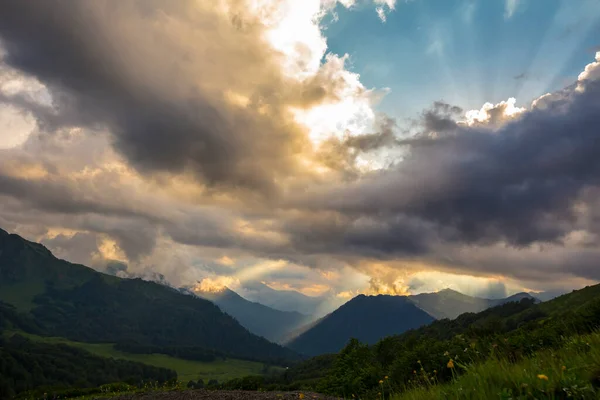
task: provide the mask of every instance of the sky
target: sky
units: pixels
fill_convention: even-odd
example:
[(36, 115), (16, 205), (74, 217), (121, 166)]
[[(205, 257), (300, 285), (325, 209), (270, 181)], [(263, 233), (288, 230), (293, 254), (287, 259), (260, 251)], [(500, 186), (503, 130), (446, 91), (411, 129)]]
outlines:
[(56, 0), (0, 3), (0, 227), (46, 245), (56, 256), (119, 275), (159, 279), (173, 285), (208, 289), (227, 286), (244, 294), (259, 281), (276, 290), (294, 290), (310, 296), (326, 296), (340, 303), (358, 294), (413, 294), (450, 288), (482, 297), (502, 297), (519, 291), (568, 290), (600, 282), (600, 196), (600, 3), (595, 0), (240, 0), (199, 1), (137, 0), (79, 2)]

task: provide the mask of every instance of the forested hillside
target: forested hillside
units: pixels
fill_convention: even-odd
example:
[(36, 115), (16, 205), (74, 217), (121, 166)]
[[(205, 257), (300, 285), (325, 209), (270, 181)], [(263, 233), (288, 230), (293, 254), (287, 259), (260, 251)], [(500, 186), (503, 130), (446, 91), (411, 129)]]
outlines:
[(76, 388), (95, 387), (100, 385), (118, 382), (123, 382), (133, 385), (138, 385), (144, 382), (163, 382), (176, 379), (177, 375), (174, 371), (170, 370), (127, 361), (110, 359), (94, 356), (85, 351), (64, 345), (53, 345), (34, 342), (20, 335), (14, 335), (9, 338), (0, 337), (0, 399), (7, 399), (19, 393), (35, 389), (40, 394), (49, 389), (66, 388), (72, 387)]

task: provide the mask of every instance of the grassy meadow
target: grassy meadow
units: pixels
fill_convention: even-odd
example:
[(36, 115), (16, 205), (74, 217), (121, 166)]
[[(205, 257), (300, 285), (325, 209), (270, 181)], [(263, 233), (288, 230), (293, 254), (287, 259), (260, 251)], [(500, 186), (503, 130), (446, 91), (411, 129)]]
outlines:
[(433, 371), (416, 371), (413, 387), (407, 386), (406, 391), (391, 397), (395, 400), (465, 399), (596, 399), (600, 398), (598, 387), (600, 383), (600, 332), (589, 335), (573, 337), (561, 349), (541, 351), (517, 363), (512, 363), (505, 359), (494, 357), (480, 364), (461, 363), (458, 359), (449, 365), (441, 365), (439, 369), (452, 367), (457, 373), (450, 383), (438, 384)]
[[(263, 363), (233, 359), (218, 359), (212, 362), (204, 362), (181, 359), (161, 354), (132, 354), (119, 351), (114, 349), (113, 344), (107, 343), (100, 344), (77, 342), (58, 337), (45, 337), (19, 332), (19, 334), (32, 340), (52, 344), (63, 344), (82, 349), (98, 356), (138, 362), (153, 366), (167, 368), (176, 371), (180, 381), (185, 381), (202, 379), (206, 382), (213, 379), (223, 382), (232, 379), (250, 375), (259, 375), (263, 373)], [(276, 367), (269, 367), (270, 371), (281, 370)]]

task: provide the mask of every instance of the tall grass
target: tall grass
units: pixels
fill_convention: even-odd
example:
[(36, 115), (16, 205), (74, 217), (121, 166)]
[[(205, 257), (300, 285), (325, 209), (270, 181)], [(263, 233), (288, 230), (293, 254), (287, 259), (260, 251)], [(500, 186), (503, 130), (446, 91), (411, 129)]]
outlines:
[(455, 361), (452, 365), (444, 365), (439, 368), (454, 367), (456, 373), (450, 383), (438, 384), (432, 372), (424, 371), (400, 394), (393, 396), (394, 400), (472, 399), (600, 399), (600, 332), (588, 335), (573, 337), (567, 340), (564, 346), (557, 350), (544, 350), (517, 363), (512, 363), (500, 356), (494, 356), (483, 363), (475, 364), (463, 364)]

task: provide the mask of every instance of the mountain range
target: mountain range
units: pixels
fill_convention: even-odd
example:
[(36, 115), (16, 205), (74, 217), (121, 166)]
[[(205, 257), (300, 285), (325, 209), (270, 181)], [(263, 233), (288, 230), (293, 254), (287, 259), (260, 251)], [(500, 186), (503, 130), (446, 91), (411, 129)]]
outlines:
[(214, 352), (231, 357), (285, 364), (299, 358), (294, 352), (251, 333), (210, 301), (194, 296), (187, 295), (167, 286), (138, 279), (125, 279), (103, 274), (84, 266), (58, 259), (44, 246), (26, 240), (17, 235), (0, 230), (0, 301), (15, 307), (17, 311), (33, 319), (38, 335), (63, 337), (78, 342), (113, 343), (129, 349), (151, 349), (155, 353), (176, 351), (177, 347), (199, 354)]
[(251, 301), (259, 303), (280, 311), (297, 312), (305, 315), (322, 316), (333, 310), (329, 309), (326, 304), (330, 298), (325, 295), (316, 297), (308, 296), (294, 290), (276, 290), (261, 282), (253, 281), (248, 281), (243, 283), (239, 293), (245, 298)]
[(521, 292), (503, 299), (488, 299), (469, 296), (450, 289), (446, 289), (433, 293), (426, 293), (408, 296), (408, 298), (420, 308), (428, 313), (437, 319), (445, 319), (443, 318), (454, 319), (465, 312), (477, 313), (489, 308), (511, 302), (519, 301), (523, 298), (533, 298), (532, 294)]
[[(290, 373), (285, 372), (282, 383), (289, 389), (290, 379), (305, 379), (314, 383), (327, 370), (335, 372), (341, 364), (334, 361), (344, 357), (366, 357), (372, 352), (383, 352), (383, 357), (361, 359), (360, 366), (393, 361), (399, 365), (398, 375), (415, 368), (405, 365), (406, 360), (424, 360), (431, 346), (437, 346), (432, 357), (437, 359), (459, 334), (466, 332), (481, 337), (521, 330), (522, 326), (531, 327), (539, 337), (530, 339), (527, 333), (515, 338), (541, 344), (547, 335), (540, 321), (556, 330), (551, 337), (559, 337), (565, 329), (590, 330), (598, 314), (598, 306), (587, 307), (596, 299), (600, 286), (589, 287), (543, 304), (529, 293), (521, 293), (502, 299), (485, 299), (468, 296), (449, 289), (411, 296), (359, 295), (320, 319), (294, 311), (282, 311), (246, 299), (229, 289), (213, 292), (196, 292), (138, 278), (122, 278), (101, 273), (87, 267), (58, 259), (46, 247), (0, 230), (0, 360), (10, 360), (0, 366), (0, 398), (45, 384), (93, 386), (115, 381), (142, 382), (149, 379), (164, 382), (179, 376), (170, 366), (182, 359), (201, 363), (224, 362), (245, 362), (234, 359), (261, 361), (266, 372), (269, 364), (290, 366)], [(27, 383), (20, 386), (11, 377), (36, 368), (44, 373), (27, 374)], [(148, 365), (137, 360), (153, 360), (170, 355), (168, 366), (164, 363)], [(339, 376), (322, 382), (336, 383), (351, 372), (345, 370)], [(102, 346), (107, 353), (91, 352), (87, 346)], [(414, 350), (413, 342), (419, 351), (405, 360), (403, 354)], [(115, 354), (126, 355), (126, 359), (108, 359)], [(299, 364), (303, 356), (318, 356)], [(271, 342), (287, 343), (285, 347)], [(541, 297), (553, 295), (543, 292)], [(144, 358), (130, 358), (142, 354)]]
[(510, 302), (517, 302), (525, 298), (536, 301), (529, 293), (519, 293), (503, 299), (486, 299), (471, 297), (449, 289), (438, 292), (408, 296), (395, 296), (385, 295), (369, 296), (361, 295), (354, 298), (330, 314), (313, 323), (305, 329), (298, 332), (298, 336), (290, 339), (285, 345), (302, 354), (313, 356), (321, 354), (339, 352), (353, 337), (364, 343), (372, 344), (388, 336), (394, 335), (429, 324), (437, 319), (453, 319), (464, 313), (475, 313)]
[[(367, 343), (373, 343), (381, 338), (425, 325), (437, 319), (452, 319), (465, 312), (475, 313), (501, 304), (532, 296), (522, 292), (505, 299), (486, 299), (471, 297), (449, 289), (438, 292), (407, 296), (358, 296), (320, 319), (296, 310), (317, 312), (327, 297), (310, 297), (294, 291), (277, 291), (261, 283), (248, 283), (243, 289), (248, 298), (252, 295), (268, 304), (248, 300), (228, 288), (215, 292), (200, 292), (187, 289), (175, 289), (165, 285), (140, 279), (125, 279), (100, 273), (84, 266), (57, 259), (44, 246), (0, 230), (0, 299), (31, 315), (44, 333), (85, 342), (111, 342), (129, 350), (150, 347), (155, 350), (176, 346), (196, 347), (195, 352), (212, 351), (234, 357), (282, 363), (299, 357), (295, 352), (312, 355), (338, 351), (353, 337)], [(270, 343), (285, 343), (289, 349)]]

